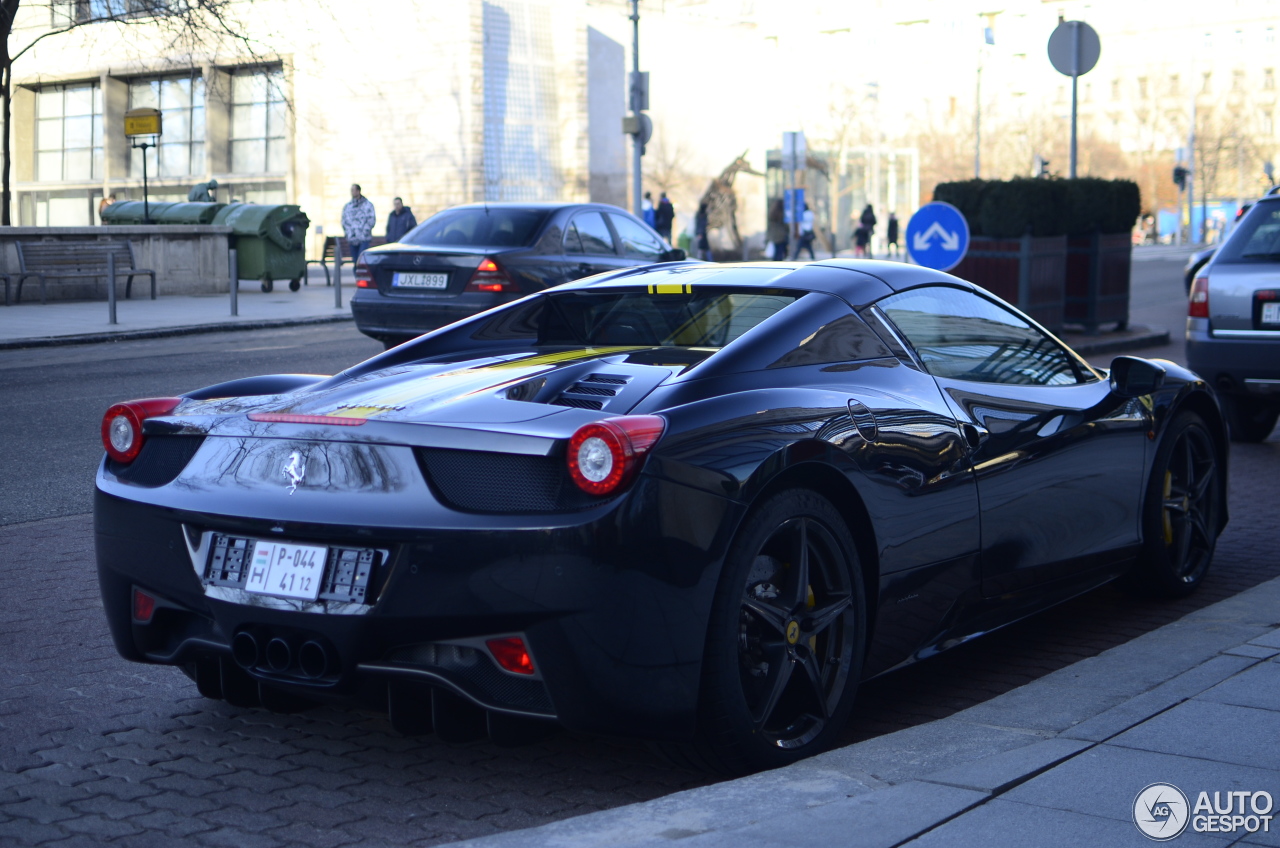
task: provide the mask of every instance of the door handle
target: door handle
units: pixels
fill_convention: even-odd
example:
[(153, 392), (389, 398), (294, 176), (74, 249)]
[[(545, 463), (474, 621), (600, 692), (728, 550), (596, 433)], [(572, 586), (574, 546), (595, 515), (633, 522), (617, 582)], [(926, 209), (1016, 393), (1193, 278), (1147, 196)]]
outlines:
[(981, 444), (985, 442), (989, 435), (989, 430), (981, 426), (970, 423), (965, 423), (960, 426), (965, 439), (971, 449), (977, 449)]

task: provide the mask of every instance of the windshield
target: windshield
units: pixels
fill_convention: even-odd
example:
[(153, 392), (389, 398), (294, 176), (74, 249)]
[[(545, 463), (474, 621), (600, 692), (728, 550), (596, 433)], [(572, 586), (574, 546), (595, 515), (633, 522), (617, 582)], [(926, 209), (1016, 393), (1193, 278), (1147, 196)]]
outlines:
[(401, 243), (419, 246), (446, 247), (521, 247), (531, 245), (549, 212), (544, 210), (498, 207), (457, 209), (440, 212), (412, 230), (402, 238)]
[(723, 347), (803, 296), (803, 292), (728, 292), (719, 289), (685, 294), (657, 294), (630, 292), (567, 292), (550, 295), (544, 299), (537, 331), (538, 345)]
[(1268, 200), (1257, 203), (1241, 220), (1216, 257), (1215, 263), (1268, 261), (1280, 262), (1280, 201)]

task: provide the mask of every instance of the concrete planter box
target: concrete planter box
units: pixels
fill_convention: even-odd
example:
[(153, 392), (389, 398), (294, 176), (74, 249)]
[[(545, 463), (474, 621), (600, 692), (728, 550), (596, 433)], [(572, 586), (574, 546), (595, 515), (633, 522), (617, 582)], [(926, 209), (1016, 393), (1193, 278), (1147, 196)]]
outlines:
[(1007, 239), (978, 236), (973, 237), (967, 255), (950, 273), (982, 287), (1011, 303), (1051, 331), (1058, 332), (1063, 328), (1066, 272), (1068, 249), (1066, 236), (1035, 237), (1028, 235)]
[(1066, 323), (1083, 326), (1088, 333), (1096, 333), (1100, 324), (1117, 323), (1116, 330), (1124, 330), (1128, 325), (1131, 263), (1131, 235), (1127, 232), (1115, 234), (1098, 234), (1068, 238), (1068, 245), (1064, 315)]
[[(206, 225), (146, 226), (47, 227), (16, 227), (0, 228), (0, 271), (13, 276), (15, 293), (19, 266), (16, 243), (38, 241), (126, 240), (132, 243), (137, 267), (156, 271), (158, 296), (228, 293), (230, 289), (229, 248), (230, 227)], [(47, 287), (47, 300), (52, 301), (83, 300), (107, 300), (106, 280), (99, 280), (51, 281)], [(38, 301), (38, 284), (31, 278), (23, 287), (24, 302)]]

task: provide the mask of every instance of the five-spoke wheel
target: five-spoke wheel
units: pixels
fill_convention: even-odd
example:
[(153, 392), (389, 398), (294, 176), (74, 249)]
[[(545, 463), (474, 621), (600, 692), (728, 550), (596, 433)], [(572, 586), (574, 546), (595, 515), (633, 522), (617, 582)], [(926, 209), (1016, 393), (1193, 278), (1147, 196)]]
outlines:
[(784, 765), (827, 748), (835, 740), (851, 709), (862, 664), (865, 642), (865, 597), (856, 549), (845, 521), (830, 502), (810, 490), (791, 489), (772, 496), (751, 513), (735, 541), (722, 573), (708, 636), (700, 722), (702, 765), (727, 773), (739, 773)]

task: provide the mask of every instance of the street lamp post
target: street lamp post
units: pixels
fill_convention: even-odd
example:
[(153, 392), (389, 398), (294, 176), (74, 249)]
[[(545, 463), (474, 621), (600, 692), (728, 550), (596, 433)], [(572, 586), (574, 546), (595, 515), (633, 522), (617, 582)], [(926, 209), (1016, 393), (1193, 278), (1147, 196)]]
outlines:
[(630, 89), (630, 105), (637, 122), (636, 131), (633, 136), (633, 212), (638, 218), (643, 218), (642, 205), (642, 156), (644, 143), (639, 123), (641, 113), (647, 104), (642, 102), (641, 79), (639, 60), (639, 26), (638, 0), (631, 0), (632, 9), (630, 19), (633, 25), (633, 66)]

